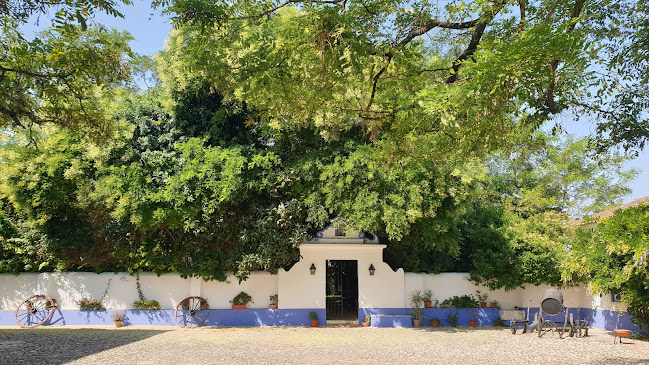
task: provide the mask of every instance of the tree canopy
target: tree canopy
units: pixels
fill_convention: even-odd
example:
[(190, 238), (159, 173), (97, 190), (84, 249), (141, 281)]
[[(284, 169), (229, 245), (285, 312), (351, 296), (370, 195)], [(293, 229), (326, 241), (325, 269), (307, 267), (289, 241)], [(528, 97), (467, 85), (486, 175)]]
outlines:
[(177, 29), (171, 35), (168, 49), (160, 57), (166, 80), (176, 89), (186, 88), (185, 74), (209, 79), (214, 88), (227, 97), (246, 101), (260, 114), (261, 122), (278, 129), (314, 125), (325, 138), (335, 138), (339, 131), (359, 126), (368, 139), (380, 145), (388, 157), (394, 154), (436, 158), (492, 151), (507, 144), (512, 135), (529, 133), (562, 112), (597, 116), (599, 147), (621, 146), (631, 151), (643, 147), (649, 127), (646, 115), (646, 59), (642, 47), (646, 31), (647, 7), (640, 2), (595, 1), (487, 1), (424, 3), (397, 1), (266, 1), (246, 0), (234, 2), (216, 1), (205, 2), (161, 1), (157, 3), (173, 15)]
[(612, 217), (596, 221), (589, 220), (580, 228), (568, 251), (569, 256), (564, 269), (564, 276), (566, 280), (584, 280), (589, 282), (591, 290), (595, 293), (604, 294), (608, 293), (621, 294), (622, 302), (628, 305), (628, 311), (632, 316), (632, 321), (645, 329), (649, 329), (649, 266), (647, 262), (649, 258), (649, 207), (646, 203), (641, 206), (617, 210)]
[[(29, 0), (0, 7), (0, 73), (0, 271), (87, 270), (176, 271), (186, 275), (223, 280), (230, 271), (243, 280), (252, 270), (289, 268), (298, 258), (297, 244), (338, 217), (350, 229), (373, 233), (389, 241), (385, 259), (392, 265), (423, 272), (468, 271), (474, 281), (496, 288), (510, 289), (529, 283), (558, 283), (573, 231), (565, 222), (619, 202), (635, 172), (621, 168), (627, 158), (612, 154), (620, 148), (630, 154), (644, 147), (649, 128), (647, 120), (647, 6), (639, 1), (460, 1), (430, 4), (399, 1), (190, 1), (160, 0), (153, 3), (172, 16), (175, 27), (164, 50), (151, 59), (131, 53), (128, 34), (85, 24), (95, 10), (119, 16), (115, 1), (50, 3)], [(550, 136), (554, 117), (570, 114), (595, 118), (596, 134), (585, 140)], [(29, 16), (55, 10), (54, 27), (26, 41), (17, 26)], [(142, 74), (153, 82), (148, 89), (139, 89), (133, 78)]]

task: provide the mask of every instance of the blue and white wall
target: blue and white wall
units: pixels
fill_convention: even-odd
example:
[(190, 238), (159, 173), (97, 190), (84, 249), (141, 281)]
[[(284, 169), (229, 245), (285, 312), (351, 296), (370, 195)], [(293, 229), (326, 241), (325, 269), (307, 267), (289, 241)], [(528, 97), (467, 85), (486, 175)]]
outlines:
[[(301, 260), (288, 271), (280, 270), (277, 276), (264, 272), (253, 272), (247, 280), (240, 283), (232, 275), (226, 282), (206, 281), (199, 278), (182, 278), (177, 274), (171, 273), (158, 276), (152, 273), (140, 273), (140, 282), (144, 297), (158, 301), (163, 309), (159, 311), (137, 311), (131, 309), (134, 301), (138, 300), (135, 277), (127, 273), (86, 273), (0, 274), (0, 326), (14, 326), (13, 312), (22, 301), (33, 294), (45, 294), (57, 300), (60, 307), (49, 322), (63, 325), (110, 324), (110, 314), (115, 310), (127, 310), (127, 324), (175, 325), (174, 310), (180, 301), (189, 296), (200, 296), (208, 300), (210, 313), (207, 325), (232, 326), (300, 326), (309, 324), (308, 313), (313, 311), (317, 312), (322, 326), (326, 324), (326, 260), (358, 260), (359, 322), (368, 314), (375, 316), (372, 326), (411, 326), (408, 295), (416, 290), (432, 290), (434, 300), (442, 301), (453, 296), (475, 295), (477, 290), (488, 295), (488, 301), (497, 301), (503, 310), (518, 308), (524, 309), (531, 303), (532, 312), (537, 311), (547, 286), (531, 286), (511, 291), (491, 291), (470, 282), (466, 273), (421, 274), (417, 273), (405, 273), (401, 268), (395, 271), (382, 261), (384, 246), (359, 234), (337, 237), (334, 228), (320, 232), (315, 239), (300, 245)], [(596, 308), (592, 321), (593, 327), (614, 329), (617, 321), (617, 310), (626, 310), (608, 296), (591, 295), (585, 286), (562, 289), (565, 307), (581, 308), (580, 317), (585, 319)], [(103, 302), (108, 312), (81, 312), (76, 302), (83, 298), (100, 299), (111, 282)], [(251, 295), (253, 301), (246, 310), (232, 310), (230, 300), (242, 290)], [(478, 315), (480, 325), (490, 325), (501, 315), (497, 309), (480, 309)], [(425, 320), (438, 316), (444, 325), (448, 309), (424, 309)], [(279, 309), (268, 309), (269, 296), (279, 294)], [(638, 329), (630, 323), (629, 315), (620, 318), (619, 328)], [(461, 325), (468, 325), (469, 310), (458, 310)], [(375, 267), (375, 275), (369, 275), (370, 264)], [(309, 270), (312, 264), (317, 268), (313, 276)]]
[[(51, 273), (37, 274), (27, 273), (16, 276), (11, 274), (0, 274), (0, 326), (14, 326), (13, 311), (24, 299), (34, 294), (45, 294), (58, 301), (61, 307), (53, 316), (51, 324), (72, 325), (111, 324), (110, 315), (114, 310), (127, 310), (128, 323), (147, 325), (175, 325), (174, 309), (181, 300), (189, 296), (201, 296), (208, 300), (211, 310), (207, 325), (232, 326), (297, 326), (308, 325), (308, 312), (317, 311), (322, 325), (326, 324), (325, 315), (325, 262), (318, 257), (326, 256), (326, 246), (306, 250), (302, 261), (286, 272), (282, 271), (277, 275), (271, 275), (266, 272), (254, 272), (241, 285), (235, 277), (231, 277), (225, 282), (207, 282), (197, 278), (182, 279), (178, 274), (164, 274), (159, 277), (152, 273), (140, 273), (140, 282), (145, 298), (158, 300), (163, 308), (159, 311), (132, 311), (132, 303), (138, 299), (135, 277), (127, 273)], [(532, 314), (536, 313), (544, 292), (550, 286), (532, 286), (511, 291), (492, 291), (477, 287), (470, 282), (466, 273), (423, 274), (396, 272), (381, 262), (359, 259), (359, 321), (367, 314), (377, 315), (372, 326), (410, 326), (408, 295), (415, 290), (432, 290), (434, 299), (441, 301), (455, 295), (475, 295), (477, 289), (489, 295), (489, 301), (496, 300), (503, 310), (518, 308), (525, 309), (531, 300)], [(586, 287), (580, 286), (561, 290), (565, 305), (575, 311), (581, 307), (580, 318), (586, 318), (597, 307), (591, 321), (593, 328), (615, 329), (618, 309), (625, 310), (618, 302), (612, 302), (611, 296), (590, 295)], [(104, 312), (91, 312), (79, 311), (76, 302), (82, 298), (101, 299), (110, 278), (110, 287), (103, 302), (108, 310)], [(254, 298), (247, 310), (231, 310), (230, 300), (243, 290)], [(500, 312), (496, 309), (481, 309), (478, 314), (480, 325), (491, 325)], [(448, 309), (424, 309), (425, 320), (438, 316), (444, 325)], [(626, 313), (620, 320), (618, 327), (637, 330)], [(279, 294), (279, 310), (268, 309), (269, 295)], [(468, 325), (469, 310), (462, 309), (458, 311), (461, 325)], [(367, 269), (371, 263), (376, 269), (375, 275), (370, 277)], [(317, 266), (316, 275), (311, 275), (309, 269), (312, 262)]]

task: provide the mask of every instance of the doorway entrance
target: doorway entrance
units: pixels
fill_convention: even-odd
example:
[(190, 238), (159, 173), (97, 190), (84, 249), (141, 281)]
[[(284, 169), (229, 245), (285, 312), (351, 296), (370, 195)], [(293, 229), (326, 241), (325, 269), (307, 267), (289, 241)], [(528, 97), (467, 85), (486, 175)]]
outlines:
[(326, 320), (358, 320), (358, 265), (357, 260), (327, 260), (326, 275)]

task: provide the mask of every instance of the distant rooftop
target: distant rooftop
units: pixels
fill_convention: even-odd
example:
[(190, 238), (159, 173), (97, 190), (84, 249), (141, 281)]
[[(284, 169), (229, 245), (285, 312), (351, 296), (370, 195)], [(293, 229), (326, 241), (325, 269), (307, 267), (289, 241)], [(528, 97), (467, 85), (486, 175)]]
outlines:
[(636, 207), (642, 204), (642, 203), (649, 202), (649, 195), (632, 201), (628, 203), (617, 206), (589, 216), (594, 219), (604, 218), (613, 216), (615, 211), (622, 209), (622, 210), (633, 207)]

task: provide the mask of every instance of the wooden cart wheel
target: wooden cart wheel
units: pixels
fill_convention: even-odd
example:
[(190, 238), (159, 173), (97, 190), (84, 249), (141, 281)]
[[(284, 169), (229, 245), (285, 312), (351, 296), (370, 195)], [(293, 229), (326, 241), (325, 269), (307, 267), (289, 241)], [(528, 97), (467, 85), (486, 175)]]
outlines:
[(182, 300), (176, 307), (174, 316), (176, 321), (180, 326), (187, 327), (199, 327), (205, 324), (207, 320), (209, 307), (206, 300), (201, 297), (196, 296), (192, 297), (188, 297)]
[(40, 326), (48, 320), (52, 315), (55, 308), (54, 301), (45, 295), (33, 295), (22, 302), (16, 310), (14, 318), (17, 324), (22, 328), (32, 328)]

